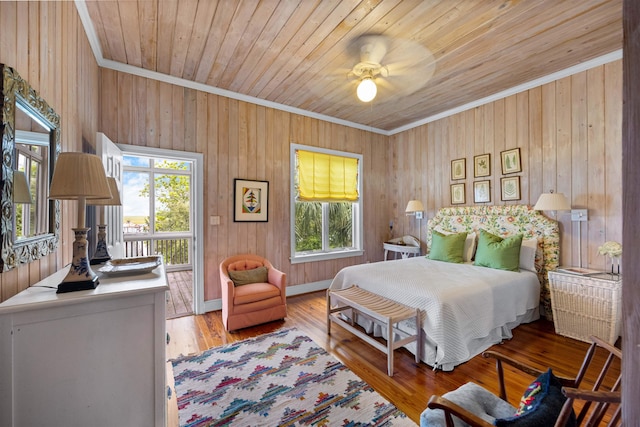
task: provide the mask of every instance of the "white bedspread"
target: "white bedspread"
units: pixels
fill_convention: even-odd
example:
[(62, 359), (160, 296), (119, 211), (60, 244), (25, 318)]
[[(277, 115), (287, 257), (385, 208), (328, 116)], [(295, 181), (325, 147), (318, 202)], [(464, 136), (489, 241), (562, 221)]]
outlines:
[[(435, 368), (450, 370), (504, 339), (512, 338), (511, 329), (521, 323), (536, 320), (539, 316), (540, 283), (535, 272), (512, 272), (474, 266), (470, 264), (457, 264), (430, 260), (424, 257), (406, 259), (350, 266), (341, 270), (333, 280), (330, 288), (337, 289), (348, 287), (354, 284), (385, 297), (421, 310), (424, 347), (420, 359)], [(375, 335), (384, 335), (383, 328), (376, 328)], [(415, 342), (406, 347), (415, 354)], [(402, 327), (410, 330), (414, 329), (408, 323)], [(367, 329), (372, 326), (364, 322)]]

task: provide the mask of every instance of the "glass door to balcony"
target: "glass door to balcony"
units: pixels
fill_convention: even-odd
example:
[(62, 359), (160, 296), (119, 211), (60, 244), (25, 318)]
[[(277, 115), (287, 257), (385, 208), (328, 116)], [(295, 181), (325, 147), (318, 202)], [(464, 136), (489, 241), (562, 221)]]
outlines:
[(170, 289), (170, 294), (167, 306), (167, 317), (171, 318), (192, 314), (197, 311), (197, 294), (194, 275), (197, 260), (194, 256), (196, 249), (196, 199), (195, 195), (197, 161), (166, 150), (158, 150), (141, 152), (139, 147), (130, 147), (123, 149), (122, 199), (123, 209), (124, 257), (134, 257), (161, 254), (165, 263)]

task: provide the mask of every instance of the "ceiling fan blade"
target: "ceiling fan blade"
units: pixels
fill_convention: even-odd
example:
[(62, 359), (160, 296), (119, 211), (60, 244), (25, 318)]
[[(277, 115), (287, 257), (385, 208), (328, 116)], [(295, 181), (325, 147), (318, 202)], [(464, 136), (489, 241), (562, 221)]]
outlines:
[(386, 56), (383, 65), (387, 71), (387, 75), (376, 80), (379, 81), (386, 80), (398, 95), (404, 96), (412, 93), (422, 87), (430, 80), (434, 73), (436, 68), (436, 63), (435, 58), (430, 51), (417, 43), (406, 40), (400, 40)]

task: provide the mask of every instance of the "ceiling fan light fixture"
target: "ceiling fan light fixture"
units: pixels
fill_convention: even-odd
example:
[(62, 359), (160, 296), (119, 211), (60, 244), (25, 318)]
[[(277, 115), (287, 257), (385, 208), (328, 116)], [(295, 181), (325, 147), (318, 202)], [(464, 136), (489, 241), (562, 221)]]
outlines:
[(372, 101), (376, 97), (377, 93), (377, 87), (372, 77), (371, 76), (367, 76), (362, 79), (358, 85), (357, 90), (357, 96), (359, 100), (366, 103)]

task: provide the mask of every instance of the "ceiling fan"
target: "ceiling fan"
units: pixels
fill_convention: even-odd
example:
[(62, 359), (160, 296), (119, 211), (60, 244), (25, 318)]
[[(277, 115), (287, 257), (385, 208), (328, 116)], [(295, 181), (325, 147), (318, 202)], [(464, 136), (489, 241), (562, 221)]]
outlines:
[(353, 56), (358, 55), (360, 60), (349, 72), (349, 77), (357, 79), (358, 83), (356, 91), (357, 97), (363, 102), (370, 102), (376, 97), (379, 87), (390, 94), (402, 96), (411, 94), (426, 84), (435, 71), (435, 58), (429, 50), (417, 42), (405, 39), (393, 38), (378, 34), (365, 34), (354, 39), (350, 46), (350, 50)]

